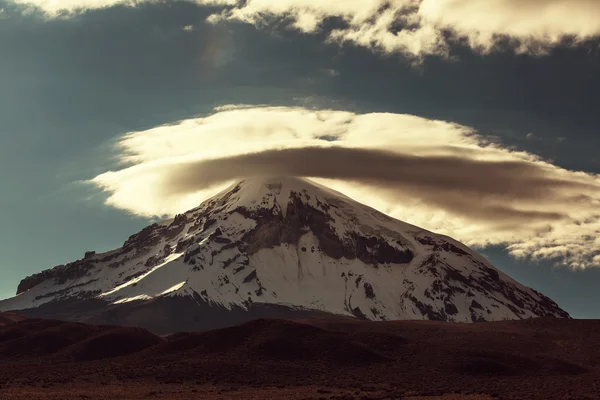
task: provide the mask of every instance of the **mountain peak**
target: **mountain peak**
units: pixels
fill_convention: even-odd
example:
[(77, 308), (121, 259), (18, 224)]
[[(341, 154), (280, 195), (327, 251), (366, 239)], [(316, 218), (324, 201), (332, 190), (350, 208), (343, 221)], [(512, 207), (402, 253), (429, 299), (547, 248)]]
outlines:
[[(129, 238), (121, 248), (102, 254), (88, 253), (83, 259), (48, 270), (23, 280), (17, 297), (0, 302), (0, 310), (20, 310), (37, 315), (59, 315), (66, 319), (81, 318), (97, 322), (138, 324), (151, 329), (171, 330), (174, 323), (180, 329), (208, 329), (239, 322), (258, 316), (268, 317), (318, 313), (344, 315), (376, 320), (409, 319), (431, 319), (462, 322), (529, 318), (539, 316), (569, 317), (554, 302), (534, 290), (524, 287), (497, 270), (484, 258), (457, 241), (396, 220), (330, 189), (308, 180), (294, 177), (253, 177), (241, 180), (194, 209), (179, 215), (168, 223), (151, 225)], [(72, 311), (73, 304), (79, 304), (75, 317)], [(178, 318), (170, 311), (176, 305)], [(189, 319), (193, 315), (202, 315), (199, 320)]]
[(325, 186), (319, 184), (306, 178), (291, 176), (256, 176), (242, 179), (235, 184), (231, 186), (222, 193), (234, 191), (239, 193), (236, 197), (238, 206), (254, 206), (266, 197), (272, 198), (278, 204), (287, 204), (291, 193), (300, 194), (304, 194), (307, 199), (311, 195), (323, 198), (339, 198), (349, 202), (355, 202), (343, 194)]
[(259, 176), (245, 177), (238, 182), (239, 185), (243, 185), (249, 187), (261, 186), (268, 187), (281, 185), (293, 189), (299, 189), (308, 186), (317, 186), (306, 178), (294, 176), (287, 176), (283, 175), (279, 176), (266, 175), (264, 176)]

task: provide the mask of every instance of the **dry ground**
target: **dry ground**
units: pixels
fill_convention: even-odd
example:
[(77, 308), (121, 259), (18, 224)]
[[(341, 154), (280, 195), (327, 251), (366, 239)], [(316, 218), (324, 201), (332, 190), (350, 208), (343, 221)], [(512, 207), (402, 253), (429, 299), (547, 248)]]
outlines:
[(101, 387), (93, 386), (71, 386), (62, 391), (58, 388), (46, 389), (34, 387), (18, 388), (7, 388), (1, 393), (0, 398), (8, 400), (79, 400), (83, 399), (98, 400), (112, 399), (133, 400), (151, 399), (176, 400), (195, 400), (199, 399), (214, 400), (220, 399), (245, 400), (280, 399), (303, 400), (336, 399), (340, 400), (361, 399), (365, 400), (370, 399), (437, 400), (498, 400), (486, 395), (451, 394), (439, 396), (399, 396), (383, 391), (374, 391), (348, 390), (336, 388), (308, 387), (264, 387), (260, 388), (242, 387), (195, 386), (177, 385), (156, 385), (152, 387), (140, 384), (132, 385), (110, 385)]
[(11, 317), (0, 328), (0, 399), (305, 399), (487, 400), (492, 399), (517, 400), (533, 399), (546, 400), (600, 400), (600, 321), (545, 319), (491, 323), (459, 324), (408, 321), (396, 322), (374, 322), (343, 319), (279, 320), (257, 320), (235, 327), (200, 333), (179, 333), (163, 338), (137, 328), (96, 326), (47, 320), (21, 320)]

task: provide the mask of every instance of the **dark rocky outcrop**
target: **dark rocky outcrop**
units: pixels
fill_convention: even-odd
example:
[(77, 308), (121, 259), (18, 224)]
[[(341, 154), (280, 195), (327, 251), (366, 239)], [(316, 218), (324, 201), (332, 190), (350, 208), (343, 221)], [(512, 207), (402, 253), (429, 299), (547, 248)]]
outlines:
[(344, 257), (348, 259), (358, 259), (368, 264), (374, 265), (388, 263), (406, 264), (414, 258), (412, 251), (407, 248), (401, 249), (390, 245), (385, 238), (372, 235), (364, 235), (354, 231), (347, 236), (340, 237), (329, 224), (333, 219), (327, 213), (304, 202), (300, 194), (292, 192), (284, 216), (277, 204), (271, 209), (260, 208), (256, 211), (240, 207), (234, 211), (248, 218), (254, 219), (257, 223), (256, 227), (244, 236), (242, 250), (252, 255), (262, 248), (272, 248), (284, 243), (297, 245), (301, 236), (310, 230), (318, 239), (320, 248), (327, 256), (337, 259)]
[(135, 249), (139, 250), (154, 246), (160, 242), (161, 234), (168, 230), (168, 226), (160, 225), (155, 223), (143, 229), (138, 233), (130, 236), (123, 244), (123, 250), (127, 251)]
[(54, 280), (56, 284), (63, 284), (68, 281), (84, 277), (94, 265), (93, 261), (89, 259), (82, 259), (66, 265), (57, 266), (53, 268), (25, 278), (19, 283), (17, 290), (17, 295), (31, 289), (40, 284), (50, 279)]
[(375, 293), (373, 288), (371, 284), (366, 282), (364, 284), (365, 296), (370, 299), (374, 299), (375, 297)]
[(19, 283), (16, 294), (18, 295), (34, 287), (48, 279), (52, 275), (47, 271), (43, 271), (47, 273), (41, 273), (26, 277)]

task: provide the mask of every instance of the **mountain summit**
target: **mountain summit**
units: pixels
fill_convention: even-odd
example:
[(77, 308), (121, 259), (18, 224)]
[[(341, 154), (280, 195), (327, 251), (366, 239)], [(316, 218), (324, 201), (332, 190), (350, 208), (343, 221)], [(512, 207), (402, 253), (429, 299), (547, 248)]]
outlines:
[(547, 316), (569, 318), (568, 314), (547, 297), (520, 284), (496, 269), (484, 258), (457, 241), (394, 219), (332, 190), (302, 178), (247, 178), (189, 211), (165, 222), (152, 224), (128, 239), (121, 248), (100, 254), (88, 251), (83, 259), (47, 270), (24, 279), (19, 286), (17, 296), (0, 302), (0, 311), (19, 310), (22, 314), (82, 321), (144, 326), (157, 332), (216, 328), (259, 317), (286, 317), (332, 314), (374, 320), (419, 319), (471, 322), (527, 318)]

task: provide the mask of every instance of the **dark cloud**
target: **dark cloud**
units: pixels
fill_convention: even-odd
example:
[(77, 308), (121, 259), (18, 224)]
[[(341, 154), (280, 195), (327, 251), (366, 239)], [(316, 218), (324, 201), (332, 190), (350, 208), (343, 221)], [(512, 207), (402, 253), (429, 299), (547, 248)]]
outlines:
[(567, 217), (561, 213), (519, 209), (518, 204), (523, 202), (531, 204), (549, 197), (570, 201), (574, 200), (563, 192), (599, 191), (598, 186), (557, 178), (536, 163), (512, 161), (508, 162), (480, 161), (452, 156), (418, 157), (379, 150), (335, 147), (311, 147), (295, 149), (273, 150), (224, 158), (188, 163), (172, 168), (165, 178), (164, 193), (173, 194), (191, 193), (232, 179), (250, 176), (273, 176), (286, 175), (345, 180), (372, 186), (394, 197), (401, 193), (403, 198), (409, 194), (426, 202), (457, 214), (487, 221), (522, 222), (538, 220), (549, 221)]

